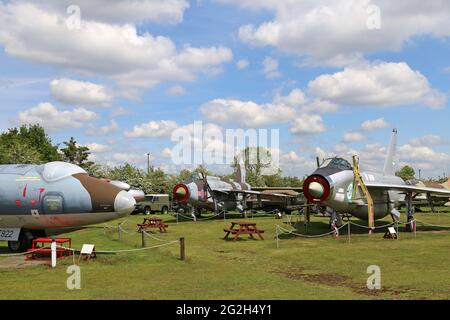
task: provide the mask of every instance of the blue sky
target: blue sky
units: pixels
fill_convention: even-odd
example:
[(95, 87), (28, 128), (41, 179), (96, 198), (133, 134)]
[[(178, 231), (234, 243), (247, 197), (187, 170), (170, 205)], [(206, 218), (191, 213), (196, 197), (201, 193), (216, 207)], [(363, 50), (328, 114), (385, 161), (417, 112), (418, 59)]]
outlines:
[[(26, 1), (0, 2), (0, 107), (3, 114), (0, 123), (1, 130), (23, 123), (39, 123), (47, 128), (54, 142), (61, 142), (74, 136), (78, 142), (92, 147), (94, 160), (112, 165), (130, 162), (143, 167), (146, 162), (145, 152), (151, 152), (153, 164), (173, 172), (180, 168), (172, 164), (170, 132), (199, 120), (222, 128), (280, 129), (280, 166), (286, 174), (302, 176), (314, 169), (314, 158), (358, 153), (370, 169), (380, 168), (392, 127), (399, 129), (399, 164), (411, 164), (426, 176), (436, 176), (450, 171), (449, 118), (448, 101), (450, 70), (450, 6), (437, 1), (430, 1), (427, 5), (414, 0), (405, 9), (403, 1), (356, 1), (352, 7), (346, 1), (196, 1), (174, 0), (170, 4), (161, 0), (141, 1), (134, 8), (129, 0), (105, 1), (60, 1), (48, 0), (38, 4)], [(68, 31), (66, 7), (76, 4), (81, 12), (79, 29)], [(368, 20), (380, 23), (373, 30), (365, 24)], [(366, 9), (374, 6), (379, 15), (370, 14)], [(246, 60), (246, 67), (237, 68), (239, 60)], [(361, 128), (367, 120), (372, 124)], [(261, 116), (252, 121), (256, 112)]]

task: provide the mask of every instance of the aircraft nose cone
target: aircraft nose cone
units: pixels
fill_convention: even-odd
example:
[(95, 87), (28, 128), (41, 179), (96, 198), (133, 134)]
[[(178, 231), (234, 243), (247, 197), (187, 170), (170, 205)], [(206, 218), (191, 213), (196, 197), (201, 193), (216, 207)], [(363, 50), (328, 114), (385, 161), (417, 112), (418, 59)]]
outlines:
[(188, 187), (184, 184), (177, 184), (173, 189), (173, 199), (179, 202), (185, 202), (189, 200), (190, 195)]
[(115, 212), (117, 212), (121, 214), (122, 215), (128, 215), (132, 213), (135, 208), (136, 201), (135, 200), (133, 196), (129, 193), (125, 191), (120, 191), (117, 195), (114, 202), (114, 206)]
[(323, 185), (317, 182), (311, 182), (308, 187), (308, 191), (313, 197), (318, 199), (322, 197), (324, 194), (325, 190)]

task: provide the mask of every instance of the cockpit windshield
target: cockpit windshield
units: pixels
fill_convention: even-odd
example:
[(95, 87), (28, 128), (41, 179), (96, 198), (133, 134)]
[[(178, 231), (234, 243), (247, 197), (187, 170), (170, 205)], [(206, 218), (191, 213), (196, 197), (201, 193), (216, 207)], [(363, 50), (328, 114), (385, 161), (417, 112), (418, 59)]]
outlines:
[(199, 177), (200, 177), (198, 173), (192, 173), (190, 177), (185, 180), (184, 183), (187, 184), (191, 183), (199, 179)]
[(321, 168), (329, 168), (341, 170), (352, 170), (352, 167), (348, 161), (342, 158), (340, 158), (334, 157), (336, 158), (331, 158), (324, 160), (324, 161), (320, 167)]
[(50, 162), (45, 164), (38, 167), (37, 170), (42, 176), (45, 180), (50, 182), (60, 180), (69, 176), (79, 173), (86, 173), (86, 171), (76, 165), (69, 163), (56, 161), (54, 162)]

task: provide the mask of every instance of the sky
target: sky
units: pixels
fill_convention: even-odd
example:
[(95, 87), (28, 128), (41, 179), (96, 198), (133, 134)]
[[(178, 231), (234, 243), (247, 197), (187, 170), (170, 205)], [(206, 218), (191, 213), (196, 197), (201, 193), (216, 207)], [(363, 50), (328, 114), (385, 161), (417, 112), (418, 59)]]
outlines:
[[(0, 1), (0, 131), (23, 124), (38, 123), (45, 128), (55, 144), (66, 141), (72, 136), (81, 144), (89, 147), (93, 161), (110, 165), (118, 165), (128, 162), (141, 167), (146, 167), (148, 152), (153, 165), (171, 172), (197, 165), (174, 162), (174, 132), (189, 135), (188, 142), (199, 143), (193, 135), (194, 121), (202, 121), (203, 127), (224, 132), (228, 129), (279, 130), (279, 144), (269, 145), (285, 175), (305, 176), (314, 169), (316, 156), (321, 158), (359, 154), (363, 167), (374, 171), (382, 168), (392, 129), (398, 129), (398, 166), (410, 164), (425, 177), (437, 177), (450, 173), (449, 101), (450, 58), (450, 2), (435, 0), (425, 2), (416, 0), (387, 1), (307, 0), (219, 0), (205, 1), (167, 0), (25, 1)], [(207, 141), (203, 140), (203, 149), (228, 150), (228, 141)], [(216, 171), (230, 172), (230, 165), (209, 166)]]

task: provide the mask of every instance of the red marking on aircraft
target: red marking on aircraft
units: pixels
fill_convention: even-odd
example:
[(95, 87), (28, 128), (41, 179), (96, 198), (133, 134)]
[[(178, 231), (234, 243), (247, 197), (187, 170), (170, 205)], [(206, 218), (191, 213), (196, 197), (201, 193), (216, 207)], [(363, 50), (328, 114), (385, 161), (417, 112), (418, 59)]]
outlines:
[(26, 183), (23, 191), (23, 197), (25, 198), (26, 197), (27, 189), (27, 185)]
[(35, 206), (36, 205), (36, 201), (34, 198), (30, 200), (30, 202), (31, 206)]
[(39, 191), (39, 201), (38, 199), (39, 203), (41, 203), (41, 198), (42, 194), (45, 190), (45, 188), (40, 188)]
[(16, 206), (21, 206), (21, 201), (18, 199), (16, 200), (15, 201)]

